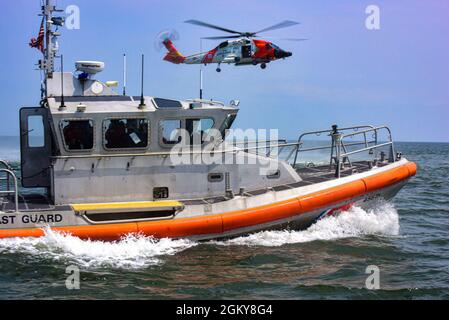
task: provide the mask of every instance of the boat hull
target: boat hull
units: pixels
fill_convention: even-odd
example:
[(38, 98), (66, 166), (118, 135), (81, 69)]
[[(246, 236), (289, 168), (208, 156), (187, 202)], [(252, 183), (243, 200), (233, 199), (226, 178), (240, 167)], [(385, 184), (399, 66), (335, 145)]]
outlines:
[[(291, 198), (241, 210), (206, 214), (182, 218), (154, 221), (137, 221), (125, 223), (90, 224), (52, 227), (52, 230), (69, 234), (84, 239), (112, 241), (117, 240), (128, 234), (136, 233), (157, 238), (186, 238), (196, 240), (205, 240), (231, 238), (265, 230), (286, 229), (300, 230), (308, 227), (324, 215), (336, 213), (344, 210), (353, 205), (368, 207), (375, 201), (382, 199), (388, 200), (395, 196), (410, 178), (416, 174), (416, 163), (406, 161), (400, 165), (381, 172), (348, 182), (343, 179), (341, 183), (315, 192), (308, 193)], [(0, 224), (0, 238), (23, 237), (40, 237), (45, 235), (45, 229), (41, 227), (27, 228), (2, 228)]]

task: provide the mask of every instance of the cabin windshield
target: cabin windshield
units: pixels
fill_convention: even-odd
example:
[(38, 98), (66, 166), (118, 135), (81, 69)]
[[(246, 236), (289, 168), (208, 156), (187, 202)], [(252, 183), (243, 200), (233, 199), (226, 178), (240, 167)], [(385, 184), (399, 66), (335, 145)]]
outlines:
[(220, 131), (223, 139), (225, 139), (226, 131), (230, 129), (232, 125), (235, 120), (237, 115), (235, 114), (229, 114), (224, 121), (220, 128)]
[(229, 44), (229, 42), (227, 41), (223, 42), (217, 47), (220, 48), (224, 48), (228, 46)]

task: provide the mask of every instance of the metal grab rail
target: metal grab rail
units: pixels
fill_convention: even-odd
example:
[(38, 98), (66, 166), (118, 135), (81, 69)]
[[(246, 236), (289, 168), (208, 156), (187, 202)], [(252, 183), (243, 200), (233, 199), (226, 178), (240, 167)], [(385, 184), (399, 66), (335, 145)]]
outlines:
[[(7, 173), (6, 178), (0, 178), (0, 181), (6, 181), (6, 191), (9, 191), (10, 184), (9, 173), (8, 175)], [(3, 169), (11, 170), (11, 171), (13, 170), (11, 166), (5, 161), (4, 160), (0, 160), (0, 166), (1, 164), (4, 168)], [(1, 187), (0, 190), (1, 192)]]
[[(394, 151), (394, 144), (392, 138), (391, 130), (386, 126), (380, 126), (378, 127), (373, 127), (373, 128), (357, 132), (342, 134), (337, 134), (333, 135), (333, 139), (335, 139), (336, 147), (336, 166), (337, 164), (336, 173), (336, 177), (340, 178), (341, 174), (341, 165), (344, 161), (345, 157), (349, 162), (349, 156), (355, 154), (380, 148), (387, 146), (390, 146), (390, 151), (389, 162), (395, 162)], [(352, 137), (363, 134), (366, 142), (366, 137), (367, 133), (373, 133), (376, 139), (375, 144), (370, 146), (366, 143), (366, 147), (356, 150), (348, 152), (346, 149), (344, 142), (344, 139)], [(388, 141), (383, 143), (379, 144), (377, 140), (378, 134), (380, 130), (386, 130), (388, 133)], [(343, 153), (340, 151), (343, 150)]]
[[(395, 155), (394, 145), (390, 128), (386, 126), (375, 127), (370, 125), (365, 126), (358, 126), (339, 129), (335, 125), (332, 130), (325, 130), (302, 133), (297, 141), (300, 142), (305, 136), (312, 135), (316, 135), (318, 136), (324, 133), (328, 133), (332, 140), (330, 145), (318, 147), (311, 147), (303, 149), (299, 146), (292, 166), (296, 167), (300, 151), (301, 152), (331, 149), (330, 160), (330, 169), (335, 162), (336, 166), (336, 177), (341, 177), (341, 165), (346, 161), (352, 166), (349, 156), (359, 153), (388, 146), (390, 146), (389, 162), (395, 162)], [(388, 134), (388, 142), (379, 143), (378, 139), (380, 130), (386, 130)], [(361, 135), (363, 138), (361, 142), (355, 142), (345, 143), (345, 139)], [(347, 147), (363, 145), (365, 147), (352, 151), (348, 151)], [(367, 134), (372, 133), (373, 140), (368, 139)], [(353, 132), (343, 132), (353, 130)]]
[[(390, 146), (390, 150), (389, 161), (391, 162), (395, 162), (395, 155), (394, 157), (395, 152), (394, 145), (390, 128), (386, 126), (373, 127), (374, 128), (358, 132), (343, 134), (339, 135), (338, 139), (345, 153), (341, 153), (341, 149), (337, 148), (337, 167), (336, 176), (340, 178), (341, 167), (340, 163), (346, 158), (350, 159), (349, 156), (355, 154), (380, 148)], [(347, 153), (345, 146), (344, 141), (345, 138), (351, 137), (351, 138), (357, 135), (363, 134), (366, 139), (366, 134), (371, 132), (375, 133), (376, 139), (376, 144), (371, 146), (368, 145), (364, 148), (356, 150)], [(378, 132), (381, 130), (386, 130), (388, 133), (388, 141), (380, 144), (377, 142)]]
[[(158, 152), (130, 153), (106, 154), (92, 154), (61, 156), (55, 156), (51, 158), (54, 160), (59, 159), (63, 160), (78, 159), (96, 159), (99, 161), (104, 158), (129, 157), (135, 158), (136, 157), (161, 156), (166, 157), (172, 154), (181, 155), (215, 154), (234, 153), (241, 151), (249, 153), (249, 151), (255, 150), (255, 155), (268, 157), (272, 157), (273, 148), (279, 150), (278, 154), (288, 147), (293, 147), (284, 161), (288, 162), (294, 154), (294, 159), (291, 165), (295, 168), (298, 163), (298, 159), (301, 152), (331, 149), (330, 162), (330, 169), (336, 163), (338, 168), (346, 161), (352, 166), (348, 156), (361, 152), (391, 145), (390, 161), (395, 162), (394, 152), (394, 148), (390, 130), (387, 126), (376, 127), (368, 125), (338, 128), (335, 125), (332, 129), (317, 131), (307, 132), (300, 135), (297, 142), (287, 143), (284, 139), (274, 140), (265, 140), (225, 142), (217, 147), (206, 151), (202, 149), (188, 148), (184, 148), (174, 151), (174, 150)], [(320, 135), (326, 134), (333, 140), (331, 145), (318, 147), (302, 148), (304, 144), (303, 138), (309, 135)], [(378, 144), (379, 130), (387, 130), (389, 135), (389, 142)], [(363, 136), (363, 141), (345, 143), (344, 140), (359, 135)], [(347, 147), (363, 145), (365, 147), (354, 151), (348, 151)], [(336, 176), (340, 177), (340, 169), (336, 169)], [(258, 151), (262, 149), (266, 150), (264, 154)], [(368, 133), (372, 133), (372, 138), (367, 136)]]
[[(18, 202), (18, 181), (14, 171), (8, 169), (0, 168), (0, 173), (5, 173), (6, 175), (6, 179), (0, 179), (0, 181), (7, 181), (7, 186), (6, 191), (0, 191), (0, 195), (4, 194), (5, 195), (14, 194), (15, 206), (15, 212), (18, 212), (19, 207)], [(10, 190), (10, 178), (11, 176), (14, 182), (14, 191)], [(2, 165), (6, 162), (2, 161)]]
[[(306, 132), (301, 134), (298, 139), (298, 143), (303, 144), (302, 141), (304, 137), (312, 135), (319, 136), (323, 134), (328, 134), (328, 136), (331, 136), (333, 132), (333, 129), (326, 129), (328, 130), (323, 130)], [(297, 163), (299, 155), (300, 152), (311, 151), (330, 149), (331, 149), (335, 146), (331, 145), (326, 146), (310, 148), (306, 149), (299, 149), (299, 146), (295, 156), (293, 163), (294, 168), (295, 167)], [(371, 125), (363, 125), (359, 126), (355, 126), (342, 128), (338, 128), (339, 132), (352, 130), (355, 132), (353, 133), (358, 133), (360, 129), (374, 129), (375, 127)], [(366, 147), (368, 144), (367, 140), (365, 135), (365, 141), (364, 143)], [(377, 144), (377, 134), (375, 137), (375, 144)], [(354, 143), (354, 145), (361, 144), (359, 143)]]
[[(80, 155), (58, 156), (52, 156), (51, 159), (56, 160), (84, 159), (96, 159), (100, 160), (104, 158), (115, 158), (130, 157), (134, 158), (139, 157), (147, 157), (152, 156), (156, 157), (165, 156), (170, 156), (171, 154), (190, 155), (195, 155), (207, 153), (213, 154), (228, 153), (234, 153), (238, 151), (247, 150), (255, 150), (269, 147), (266, 145), (251, 147), (246, 148), (246, 149), (229, 144), (229, 146), (227, 149), (225, 144), (221, 144), (218, 146), (224, 146), (225, 148), (222, 147), (206, 151), (202, 149), (194, 149), (186, 147), (185, 149), (189, 149), (190, 150), (174, 151), (153, 152), (135, 153), (128, 153), (106, 154), (84, 154)], [(280, 147), (278, 148), (283, 148), (291, 146), (297, 146), (299, 142), (294, 142), (292, 143), (275, 144), (270, 148)]]
[(4, 166), (4, 169), (7, 169), (12, 171), (13, 170), (11, 166), (5, 161), (4, 160), (0, 160), (0, 164)]
[[(278, 155), (283, 152), (285, 148), (293, 147), (289, 154), (284, 160), (288, 162), (291, 157), (296, 152), (300, 145), (300, 143), (296, 142), (292, 142), (288, 143), (286, 139), (281, 139), (277, 140), (266, 140), (244, 141), (236, 141), (231, 145), (238, 148), (239, 145), (243, 145), (243, 151), (248, 152), (252, 150), (257, 151), (253, 154), (262, 155), (268, 157), (272, 157), (272, 153), (274, 149), (278, 149), (277, 154)], [(260, 149), (264, 149), (267, 151), (261, 154), (259, 151)], [(255, 146), (251, 147), (250, 144), (255, 144)]]

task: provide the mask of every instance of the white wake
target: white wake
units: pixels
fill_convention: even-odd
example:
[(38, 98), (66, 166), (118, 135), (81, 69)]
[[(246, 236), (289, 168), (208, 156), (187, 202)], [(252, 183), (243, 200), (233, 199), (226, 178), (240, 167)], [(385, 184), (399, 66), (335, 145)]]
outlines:
[(72, 236), (55, 232), (51, 230), (47, 229), (44, 237), (38, 238), (16, 238), (0, 240), (0, 254), (4, 252), (16, 253), (16, 252), (28, 254), (46, 259), (52, 259), (56, 261), (64, 261), (64, 263), (72, 263), (85, 268), (95, 268), (106, 267), (130, 269), (140, 269), (159, 264), (161, 261), (160, 257), (166, 255), (173, 255), (196, 245), (196, 243), (188, 240), (174, 240), (166, 239), (156, 240), (152, 238), (139, 235), (130, 235), (119, 241), (114, 242), (110, 242), (83, 240)]
[(393, 205), (388, 203), (383, 203), (372, 209), (366, 211), (359, 207), (353, 207), (347, 211), (341, 213), (337, 216), (333, 216), (327, 217), (319, 221), (304, 231), (267, 231), (254, 234), (221, 242), (214, 242), (220, 245), (236, 245), (259, 246), (281, 246), (287, 244), (304, 243), (319, 240), (333, 240), (352, 237), (359, 237), (368, 235), (397, 236), (399, 233), (399, 216)]
[[(16, 238), (0, 240), (0, 254), (7, 253), (19, 253), (31, 255), (36, 258), (47, 259), (68, 264), (75, 264), (83, 268), (97, 268), (108, 267), (122, 269), (141, 269), (160, 264), (164, 256), (173, 255), (200, 244), (187, 240), (156, 239), (139, 235), (130, 235), (117, 242), (109, 242), (84, 240), (47, 229), (44, 237), (38, 238)], [(206, 245), (217, 245), (272, 246), (281, 246), (287, 244), (302, 243), (320, 240), (331, 240), (369, 235), (395, 236), (399, 234), (399, 218), (396, 210), (391, 204), (385, 203), (367, 211), (355, 206), (335, 217), (326, 217), (304, 231), (266, 231), (226, 241), (211, 241)]]

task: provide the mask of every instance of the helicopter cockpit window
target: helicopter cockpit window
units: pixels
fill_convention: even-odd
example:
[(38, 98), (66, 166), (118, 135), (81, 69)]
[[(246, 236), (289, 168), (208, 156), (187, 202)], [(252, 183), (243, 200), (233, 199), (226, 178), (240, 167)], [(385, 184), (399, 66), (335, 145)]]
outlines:
[(228, 46), (229, 42), (227, 41), (223, 42), (219, 45), (219, 48), (224, 48)]
[(106, 149), (126, 149), (147, 148), (148, 144), (148, 119), (110, 119), (104, 121), (103, 125), (104, 129), (104, 145)]
[(80, 151), (89, 150), (93, 149), (94, 139), (93, 131), (94, 126), (92, 120), (64, 120), (60, 122), (60, 126), (63, 134), (64, 142), (65, 146), (68, 151)]

